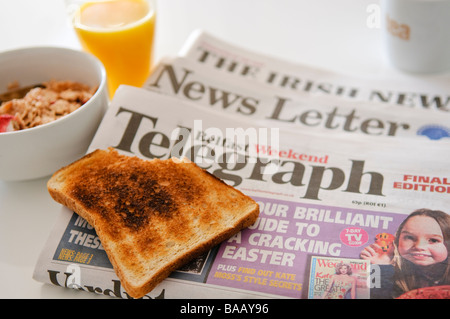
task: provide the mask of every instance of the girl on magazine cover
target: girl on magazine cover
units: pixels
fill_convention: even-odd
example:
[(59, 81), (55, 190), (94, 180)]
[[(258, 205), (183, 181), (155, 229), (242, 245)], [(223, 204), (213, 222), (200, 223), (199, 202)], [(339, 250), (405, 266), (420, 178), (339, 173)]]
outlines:
[(350, 291), (351, 295), (351, 299), (356, 299), (356, 278), (351, 276), (352, 274), (352, 267), (348, 264), (342, 263), (338, 263), (335, 268), (335, 274), (331, 276), (331, 280), (329, 284), (322, 297), (324, 299), (345, 299), (345, 297)]
[(378, 265), (380, 272), (380, 286), (371, 288), (371, 298), (396, 298), (409, 291), (420, 288), (444, 285), (450, 285), (450, 265), (448, 252), (450, 245), (450, 216), (442, 211), (426, 209), (419, 209), (410, 214), (401, 224), (397, 230), (393, 246), (387, 253), (382, 251), (376, 243), (367, 247), (361, 252), (360, 257)]

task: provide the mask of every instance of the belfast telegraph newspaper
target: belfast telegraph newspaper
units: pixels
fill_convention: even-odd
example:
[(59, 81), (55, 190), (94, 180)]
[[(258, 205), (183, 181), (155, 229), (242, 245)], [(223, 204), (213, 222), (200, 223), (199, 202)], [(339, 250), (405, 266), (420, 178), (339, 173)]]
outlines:
[[(389, 246), (388, 240), (394, 237), (402, 223), (411, 213), (419, 209), (448, 212), (450, 185), (447, 160), (450, 156), (450, 146), (445, 123), (448, 118), (444, 92), (424, 91), (428, 97), (432, 96), (436, 107), (411, 108), (361, 99), (342, 99), (327, 94), (318, 96), (284, 91), (256, 81), (248, 81), (195, 63), (194, 59), (183, 58), (163, 59), (142, 89), (122, 85), (115, 95), (88, 151), (113, 147), (122, 153), (147, 159), (185, 156), (219, 178), (250, 196), (260, 204), (260, 214), (256, 223), (173, 273), (144, 298), (375, 298), (384, 288), (384, 297), (391, 296), (393, 277), (382, 267), (361, 258), (363, 250), (374, 243)], [(40, 256), (33, 276), (36, 280), (55, 285), (113, 297), (128, 298), (119, 281), (93, 228), (73, 212), (62, 208), (55, 226)], [(352, 269), (351, 279), (342, 284), (335, 280), (335, 267), (345, 265)], [(418, 116), (402, 117), (404, 111), (417, 112)], [(285, 121), (267, 118), (276, 113)], [(219, 106), (210, 104), (210, 100), (220, 100)], [(233, 51), (232, 45), (221, 49)]]

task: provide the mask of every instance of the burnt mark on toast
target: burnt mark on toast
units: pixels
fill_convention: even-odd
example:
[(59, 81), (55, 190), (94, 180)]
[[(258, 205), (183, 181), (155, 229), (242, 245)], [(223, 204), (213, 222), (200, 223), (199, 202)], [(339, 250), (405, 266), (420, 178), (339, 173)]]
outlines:
[(129, 185), (120, 184), (111, 189), (112, 193), (116, 199), (113, 211), (119, 216), (127, 227), (137, 230), (142, 227), (146, 226), (153, 215), (168, 218), (172, 217), (172, 213), (177, 211), (178, 207), (170, 194), (166, 191), (153, 179), (135, 175), (130, 176), (130, 179), (135, 181)]
[(73, 193), (76, 199), (82, 203), (86, 208), (90, 209), (95, 208), (98, 204), (98, 197), (83, 187), (77, 187), (74, 191)]
[(114, 225), (123, 225), (135, 231), (140, 229), (151, 223), (152, 218), (172, 218), (174, 213), (178, 210), (177, 202), (166, 188), (158, 182), (158, 178), (156, 172), (150, 169), (139, 168), (130, 164), (127, 169), (120, 166), (114, 166), (98, 167), (88, 170), (78, 177), (76, 185), (72, 190), (72, 194), (82, 205), (91, 210), (96, 212), (105, 220)]

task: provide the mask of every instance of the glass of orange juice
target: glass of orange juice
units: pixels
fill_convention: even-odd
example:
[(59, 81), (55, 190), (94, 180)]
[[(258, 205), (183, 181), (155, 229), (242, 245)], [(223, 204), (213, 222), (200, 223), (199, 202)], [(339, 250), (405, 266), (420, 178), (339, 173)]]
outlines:
[(125, 84), (139, 87), (143, 85), (150, 73), (155, 32), (156, 6), (155, 0), (89, 0), (85, 1), (75, 0), (66, 0), (66, 4), (70, 7), (72, 25), (84, 50), (93, 54), (101, 61), (106, 69), (109, 95), (111, 99), (119, 85)]

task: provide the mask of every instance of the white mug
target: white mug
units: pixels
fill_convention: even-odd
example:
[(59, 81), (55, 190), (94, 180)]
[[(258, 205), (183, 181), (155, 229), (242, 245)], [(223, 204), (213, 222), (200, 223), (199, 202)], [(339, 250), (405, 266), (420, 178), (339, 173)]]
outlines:
[(450, 0), (381, 0), (382, 16), (382, 27), (383, 39), (388, 59), (393, 66), (404, 71), (416, 73), (431, 73), (442, 72), (450, 70)]

